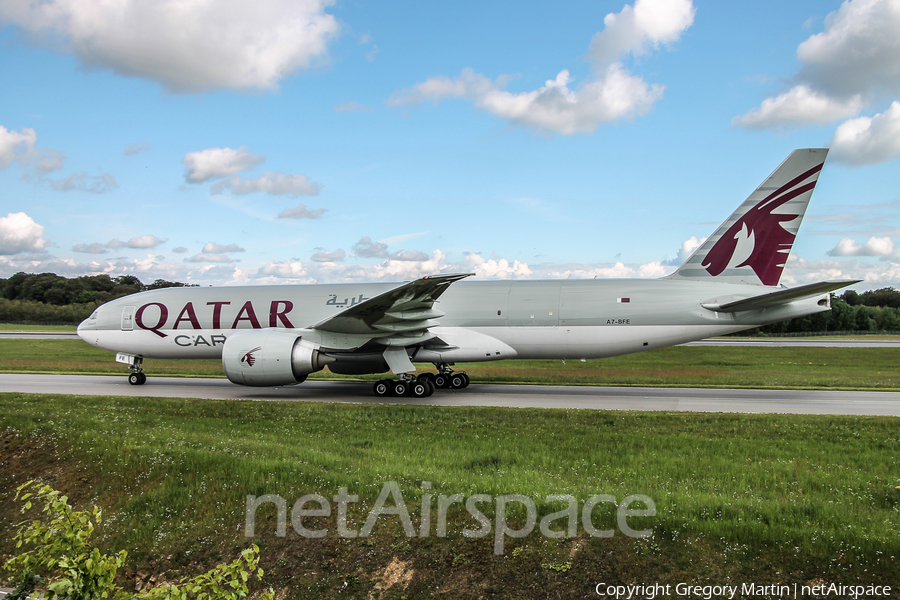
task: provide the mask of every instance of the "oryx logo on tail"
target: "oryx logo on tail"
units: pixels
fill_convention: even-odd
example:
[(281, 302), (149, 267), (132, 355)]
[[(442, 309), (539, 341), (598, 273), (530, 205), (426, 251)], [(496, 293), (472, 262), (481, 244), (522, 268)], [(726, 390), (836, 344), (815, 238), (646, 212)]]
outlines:
[(702, 265), (711, 276), (717, 276), (727, 268), (751, 267), (764, 285), (777, 285), (792, 245), (796, 236), (783, 225), (796, 219), (803, 213), (781, 212), (777, 210), (791, 200), (814, 189), (817, 179), (806, 181), (823, 169), (820, 163), (777, 189), (749, 210), (731, 225), (705, 256)]
[(693, 253), (668, 279), (711, 280), (726, 283), (777, 286), (828, 152), (825, 148), (796, 149), (750, 195)]

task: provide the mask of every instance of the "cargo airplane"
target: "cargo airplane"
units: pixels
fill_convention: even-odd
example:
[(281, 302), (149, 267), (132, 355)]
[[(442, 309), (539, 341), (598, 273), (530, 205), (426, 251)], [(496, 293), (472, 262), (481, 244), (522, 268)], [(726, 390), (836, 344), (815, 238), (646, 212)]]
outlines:
[[(309, 374), (325, 369), (341, 374), (394, 374), (374, 384), (375, 395), (426, 397), (439, 388), (462, 388), (470, 384), (467, 374), (453, 370), (454, 363), (520, 359), (596, 359), (655, 349), (830, 310), (830, 293), (856, 281), (826, 281), (787, 288), (778, 283), (827, 154), (827, 149), (796, 149), (674, 273), (659, 279), (469, 281), (470, 274), (438, 274), (403, 283), (368, 283), (202, 288), (164, 288), (123, 297), (103, 305), (77, 327), (80, 337), (94, 346), (117, 353), (116, 360), (128, 365), (132, 385), (146, 382), (142, 367), (144, 358), (220, 358), (229, 381), (246, 386), (285, 386), (303, 382)], [(417, 374), (416, 363), (432, 363), (437, 371)]]

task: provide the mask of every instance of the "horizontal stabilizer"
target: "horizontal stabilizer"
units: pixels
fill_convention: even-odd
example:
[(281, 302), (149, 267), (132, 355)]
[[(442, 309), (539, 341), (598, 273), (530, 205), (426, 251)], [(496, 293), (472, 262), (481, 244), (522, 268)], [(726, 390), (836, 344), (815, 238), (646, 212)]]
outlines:
[(777, 291), (750, 297), (731, 296), (709, 300), (701, 303), (701, 307), (718, 312), (732, 312), (757, 310), (788, 303), (795, 300), (812, 297), (839, 289), (860, 282), (860, 280), (849, 280), (845, 281), (828, 281), (809, 284), (793, 288), (781, 289)]

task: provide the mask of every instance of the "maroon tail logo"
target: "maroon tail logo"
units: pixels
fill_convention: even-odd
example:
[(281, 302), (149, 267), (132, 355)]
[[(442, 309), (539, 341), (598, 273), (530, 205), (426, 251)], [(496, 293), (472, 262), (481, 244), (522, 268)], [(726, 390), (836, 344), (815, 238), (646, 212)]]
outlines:
[(713, 277), (721, 274), (728, 266), (738, 248), (739, 240), (746, 240), (745, 244), (752, 244), (752, 249), (749, 254), (737, 267), (750, 266), (764, 285), (772, 286), (777, 285), (781, 275), (790, 249), (796, 236), (785, 229), (783, 223), (796, 219), (799, 214), (777, 214), (773, 212), (792, 199), (814, 189), (817, 181), (794, 187), (822, 169), (821, 163), (781, 187), (761, 201), (735, 222), (710, 250), (705, 257), (702, 264)]
[(245, 354), (241, 357), (240, 362), (243, 363), (247, 363), (248, 367), (253, 367), (257, 359), (253, 354), (261, 349), (261, 347), (256, 347)]

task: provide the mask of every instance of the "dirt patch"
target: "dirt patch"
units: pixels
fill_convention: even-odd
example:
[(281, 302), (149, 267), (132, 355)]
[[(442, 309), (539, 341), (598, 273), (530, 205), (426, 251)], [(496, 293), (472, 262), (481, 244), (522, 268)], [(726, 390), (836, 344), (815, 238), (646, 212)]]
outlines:
[(373, 589), (368, 596), (369, 600), (379, 600), (384, 596), (384, 592), (397, 585), (405, 591), (412, 579), (414, 571), (410, 566), (413, 561), (401, 561), (395, 556), (387, 566), (380, 581), (376, 583)]

